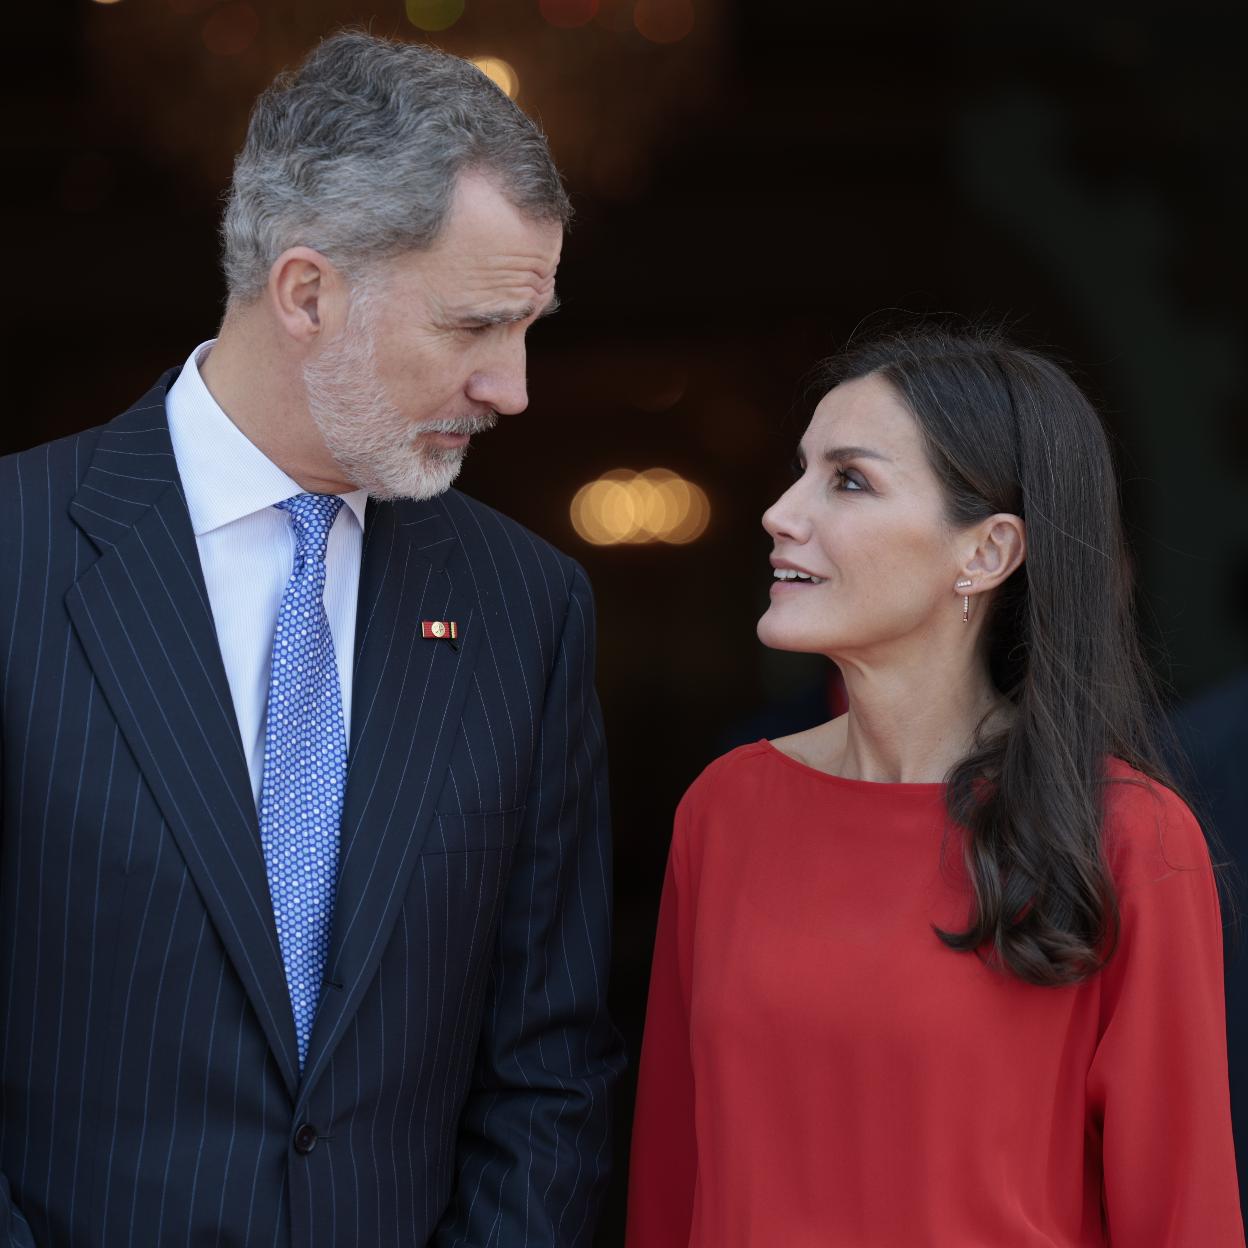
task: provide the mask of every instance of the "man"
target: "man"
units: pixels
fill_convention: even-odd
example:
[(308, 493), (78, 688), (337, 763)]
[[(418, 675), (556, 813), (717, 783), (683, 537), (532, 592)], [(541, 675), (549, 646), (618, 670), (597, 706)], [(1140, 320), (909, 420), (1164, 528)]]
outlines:
[(1241, 670), (1180, 708), (1173, 715), (1172, 767), (1185, 784), (1194, 808), (1213, 843), (1215, 858), (1219, 860), (1224, 939), (1228, 1069), (1241, 1205), (1248, 1223), (1248, 941), (1245, 937), (1248, 872), (1248, 778), (1243, 763), (1248, 734), (1248, 671)]
[(580, 567), (510, 520), (450, 489), (471, 435), (526, 407), (524, 331), (552, 306), (567, 201), (543, 139), (531, 122), (469, 64), (431, 50), (350, 33), (332, 37), (259, 99), (236, 168), (223, 230), (229, 300), (221, 333), (112, 423), (0, 462), (3, 600), (2, 1065), (0, 1223), (10, 1244), (588, 1245), (609, 1159), (608, 1098), (622, 1058), (605, 1010), (610, 882), (603, 736), (593, 687), (594, 635), (590, 592)]

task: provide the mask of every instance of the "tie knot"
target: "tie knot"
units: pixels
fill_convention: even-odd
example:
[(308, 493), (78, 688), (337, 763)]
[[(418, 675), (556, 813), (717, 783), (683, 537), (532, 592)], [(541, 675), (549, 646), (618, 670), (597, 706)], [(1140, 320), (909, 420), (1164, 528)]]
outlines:
[(295, 529), (298, 553), (324, 562), (329, 532), (344, 501), (339, 496), (309, 493), (302, 493), (274, 505), (289, 514)]

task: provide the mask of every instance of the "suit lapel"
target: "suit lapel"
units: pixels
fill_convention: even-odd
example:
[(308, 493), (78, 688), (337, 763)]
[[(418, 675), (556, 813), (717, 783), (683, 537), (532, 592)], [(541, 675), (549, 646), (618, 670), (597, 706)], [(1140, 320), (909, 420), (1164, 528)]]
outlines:
[(67, 593), (66, 607), (97, 679), (171, 831), (264, 1030), (293, 1100), (298, 1080), (297, 1051), (286, 983), (274, 922), (250, 781), (191, 526), (178, 478), (164, 410), (165, 394), (174, 374), (168, 374), (144, 400), (102, 430), (92, 462), (69, 511), (102, 555)]
[[(456, 540), (439, 501), (424, 503), (370, 504), (366, 520), (357, 621), (351, 745), (342, 830), (339, 880), (326, 985), (311, 1039), (301, 1098), (313, 1087), (373, 977), (396, 919), (432, 816), (470, 680), (482, 625), (475, 604), (458, 595), (443, 565)], [(422, 638), (421, 620), (455, 620), (460, 634), (456, 642)]]

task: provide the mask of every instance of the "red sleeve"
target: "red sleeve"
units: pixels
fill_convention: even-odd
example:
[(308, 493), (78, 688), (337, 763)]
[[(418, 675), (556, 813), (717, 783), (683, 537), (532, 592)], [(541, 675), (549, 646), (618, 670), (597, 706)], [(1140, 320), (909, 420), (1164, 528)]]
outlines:
[(662, 895), (651, 975), (631, 1148), (626, 1248), (687, 1248), (691, 1231), (697, 1162), (694, 1116), (694, 1092), (689, 1029), (689, 984), (692, 950), (692, 906), (683, 850), (689, 819), (687, 798), (678, 810)]
[(1104, 1211), (1111, 1245), (1129, 1248), (1242, 1248), (1244, 1237), (1237, 1187), (1228, 1094), (1221, 924), (1215, 883), (1203, 834), (1187, 807), (1170, 791), (1133, 784), (1112, 785), (1106, 825), (1121, 914), (1120, 943), (1102, 975), (1101, 1035), (1088, 1076), (1089, 1129), (1102, 1140)]

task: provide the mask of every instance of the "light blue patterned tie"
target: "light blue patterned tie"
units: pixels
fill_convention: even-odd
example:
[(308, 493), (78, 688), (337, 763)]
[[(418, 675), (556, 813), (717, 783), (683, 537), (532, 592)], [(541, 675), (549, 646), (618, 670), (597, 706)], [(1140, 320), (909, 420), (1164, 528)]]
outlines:
[(260, 806), (260, 832), (276, 924), (294, 1017), (301, 1070), (305, 1062), (327, 958), (337, 879), (339, 834), (346, 774), (346, 746), (341, 691), (331, 632), (324, 605), (325, 559), (329, 531), (343, 503), (338, 496), (302, 493), (275, 505), (290, 515), (296, 534), (295, 564), (279, 608), (273, 643)]

